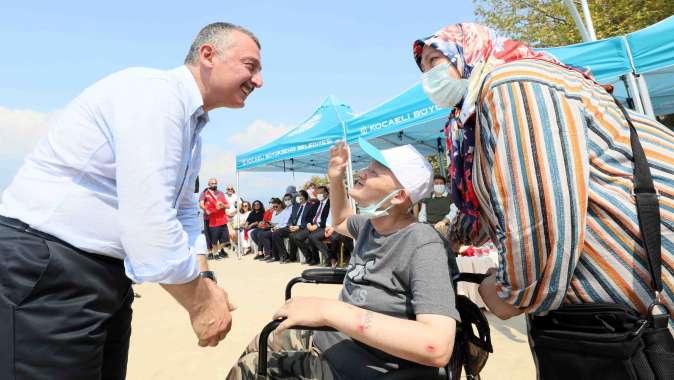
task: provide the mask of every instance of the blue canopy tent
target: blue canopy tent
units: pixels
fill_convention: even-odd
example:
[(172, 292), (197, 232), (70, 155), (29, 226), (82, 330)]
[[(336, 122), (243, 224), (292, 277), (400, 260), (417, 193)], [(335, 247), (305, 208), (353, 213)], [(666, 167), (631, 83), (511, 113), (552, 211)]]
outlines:
[(647, 114), (652, 110), (654, 115), (674, 114), (674, 15), (668, 18), (641, 30), (622, 36), (561, 47), (543, 49), (565, 63), (582, 67), (589, 67), (599, 82), (615, 84), (615, 96), (624, 100), (628, 97), (627, 87), (634, 90), (629, 91), (629, 96), (636, 109)]
[[(412, 144), (423, 154), (427, 156), (438, 154), (441, 160), (444, 143), (443, 128), (449, 115), (449, 109), (438, 108), (425, 95), (420, 84), (416, 84), (399, 95), (383, 103), (360, 115), (346, 123), (348, 142), (351, 146), (352, 165), (356, 169), (366, 166), (371, 159), (356, 144), (358, 138), (362, 137), (379, 148), (383, 149), (406, 144)], [(445, 165), (440, 165), (442, 169)]]
[(353, 118), (351, 108), (333, 96), (328, 96), (318, 108), (304, 121), (277, 139), (261, 147), (236, 156), (236, 172), (245, 171), (268, 172), (293, 172), (322, 173), (326, 171), (328, 158), (326, 152), (338, 140), (344, 139), (345, 133), (345, 122)]

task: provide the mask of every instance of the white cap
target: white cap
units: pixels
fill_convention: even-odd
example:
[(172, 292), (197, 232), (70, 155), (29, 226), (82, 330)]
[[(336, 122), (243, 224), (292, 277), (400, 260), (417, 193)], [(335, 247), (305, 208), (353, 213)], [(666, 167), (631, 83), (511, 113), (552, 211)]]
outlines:
[(433, 189), (433, 173), (432, 168), (428, 160), (411, 145), (405, 145), (384, 150), (380, 150), (360, 137), (358, 141), (361, 149), (374, 159), (391, 170), (404, 189), (409, 191), (412, 205), (427, 197), (431, 196)]

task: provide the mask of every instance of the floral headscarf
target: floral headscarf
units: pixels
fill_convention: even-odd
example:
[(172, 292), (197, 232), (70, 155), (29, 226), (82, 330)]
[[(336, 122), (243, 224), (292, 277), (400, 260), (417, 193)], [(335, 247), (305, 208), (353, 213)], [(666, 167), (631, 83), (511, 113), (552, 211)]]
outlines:
[(471, 241), (471, 236), (477, 236), (479, 228), (478, 223), (479, 215), (478, 202), (472, 183), (472, 174), (475, 139), (475, 105), (482, 80), (495, 66), (521, 59), (538, 59), (558, 64), (562, 64), (551, 56), (543, 52), (537, 52), (522, 43), (497, 35), (494, 30), (478, 24), (470, 23), (462, 23), (445, 27), (431, 36), (414, 42), (413, 53), (417, 64), (421, 70), (421, 59), (423, 47), (428, 44), (445, 55), (463, 78), (469, 80), (468, 90), (463, 99), (453, 110), (445, 127), (449, 166), (449, 188), (452, 200), (462, 214), (461, 229), (456, 237), (463, 244)]

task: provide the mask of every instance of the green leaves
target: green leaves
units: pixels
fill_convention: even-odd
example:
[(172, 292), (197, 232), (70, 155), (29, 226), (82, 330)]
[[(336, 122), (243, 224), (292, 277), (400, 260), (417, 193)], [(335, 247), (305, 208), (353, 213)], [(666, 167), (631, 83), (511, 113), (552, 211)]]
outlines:
[[(581, 37), (573, 20), (563, 1), (557, 0), (474, 0), (478, 22), (485, 24), (512, 38), (519, 40), (536, 47), (551, 47), (571, 44), (581, 42)], [(598, 39), (625, 34), (644, 28), (674, 14), (674, 1), (670, 0), (587, 0), (591, 12), (596, 33)], [(582, 14), (581, 5), (576, 2), (578, 11)]]

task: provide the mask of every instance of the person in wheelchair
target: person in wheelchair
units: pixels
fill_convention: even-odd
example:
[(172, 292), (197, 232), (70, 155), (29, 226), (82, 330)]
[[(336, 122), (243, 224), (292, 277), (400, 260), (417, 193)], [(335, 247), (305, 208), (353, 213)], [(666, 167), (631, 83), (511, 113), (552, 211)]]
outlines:
[[(330, 182), (333, 225), (336, 232), (357, 239), (338, 300), (312, 297), (292, 298), (275, 313), (274, 318), (285, 318), (269, 341), (269, 378), (333, 379), (378, 379), (393, 371), (415, 367), (426, 367), (432, 372), (448, 363), (452, 354), (457, 322), (460, 318), (456, 308), (451, 276), (459, 271), (447, 243), (430, 225), (417, 222), (411, 212), (413, 205), (431, 194), (433, 174), (431, 167), (423, 155), (408, 145), (380, 151), (362, 138), (358, 145), (374, 159), (367, 168), (361, 171), (350, 195), (359, 205), (360, 214), (354, 214), (348, 203), (344, 184), (346, 167), (349, 159), (348, 145), (341, 141), (331, 149), (328, 173)], [(226, 379), (253, 379), (257, 376), (258, 338), (250, 343)], [(292, 326), (329, 327), (337, 331), (308, 331), (288, 329)]]

